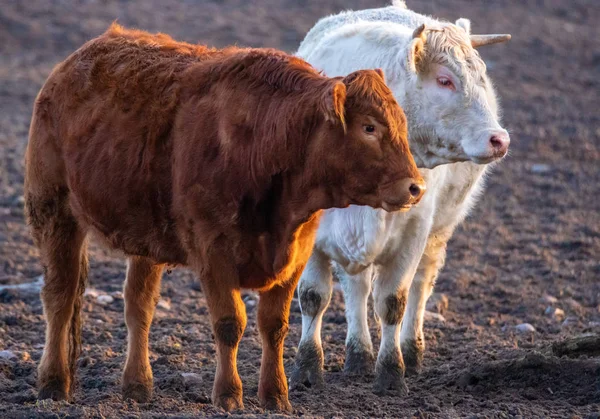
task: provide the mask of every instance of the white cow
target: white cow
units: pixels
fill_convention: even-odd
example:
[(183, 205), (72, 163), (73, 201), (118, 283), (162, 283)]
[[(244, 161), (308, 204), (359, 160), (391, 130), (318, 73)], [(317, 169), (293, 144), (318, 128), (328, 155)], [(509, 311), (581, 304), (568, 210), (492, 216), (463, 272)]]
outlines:
[(294, 386), (302, 384), (323, 385), (323, 353), (320, 334), (323, 314), (330, 301), (332, 290), (332, 267), (340, 279), (346, 303), (347, 331), (345, 372), (358, 374), (372, 372), (374, 363), (373, 348), (367, 322), (367, 301), (373, 284), (374, 308), (381, 325), (381, 343), (375, 367), (375, 393), (396, 389), (406, 391), (404, 380), (405, 363), (409, 371), (419, 372), (424, 351), (423, 318), (426, 302), (431, 294), (439, 269), (444, 265), (446, 245), (455, 228), (464, 218), (482, 189), (482, 178), (489, 164), (502, 158), (507, 152), (510, 140), (507, 131), (499, 125), (497, 100), (484, 63), (474, 47), (509, 40), (509, 35), (470, 35), (470, 21), (461, 18), (453, 25), (407, 10), (403, 2), (396, 2), (392, 7), (346, 12), (321, 19), (308, 33), (296, 54), (330, 76), (342, 76), (361, 68), (380, 68), (408, 119), (410, 147), (427, 185), (427, 191), (421, 202), (409, 212), (394, 213), (358, 206), (326, 211), (321, 221), (314, 251), (302, 276), (298, 288), (302, 313), (302, 336), (291, 381)]

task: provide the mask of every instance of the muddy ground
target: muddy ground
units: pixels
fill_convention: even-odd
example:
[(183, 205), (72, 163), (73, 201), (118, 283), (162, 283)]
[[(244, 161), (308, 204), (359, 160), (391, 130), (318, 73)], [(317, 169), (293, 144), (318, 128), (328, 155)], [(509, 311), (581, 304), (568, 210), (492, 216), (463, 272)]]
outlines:
[[(343, 375), (345, 324), (343, 299), (337, 290), (324, 321), (327, 389), (290, 392), (295, 415), (335, 417), (598, 417), (600, 406), (600, 359), (594, 350), (579, 356), (554, 356), (552, 343), (600, 330), (600, 10), (598, 0), (478, 0), (409, 0), (415, 10), (454, 20), (459, 17), (472, 18), (474, 32), (513, 33), (511, 43), (481, 50), (502, 99), (505, 123), (512, 135), (511, 154), (489, 175), (487, 190), (470, 216), (450, 242), (447, 263), (436, 288), (450, 299), (443, 321), (426, 322), (427, 349), (424, 373), (409, 380), (409, 397), (373, 395), (369, 378), (351, 380)], [(173, 1), (5, 0), (0, 9), (0, 285), (29, 283), (42, 273), (24, 222), (22, 204), (23, 156), (34, 97), (54, 65), (87, 40), (101, 33), (115, 19), (125, 25), (166, 32), (180, 39), (220, 46), (231, 44), (278, 47), (292, 52), (320, 16), (346, 9), (385, 5), (384, 1), (350, 0)], [(180, 269), (164, 277), (162, 300), (152, 327), (151, 360), (155, 376), (155, 398), (148, 405), (121, 400), (119, 382), (126, 344), (121, 290), (125, 269), (124, 261), (97, 246), (92, 246), (90, 287), (85, 306), (84, 350), (80, 362), (78, 387), (72, 403), (36, 402), (36, 366), (42, 353), (44, 326), (39, 295), (26, 289), (0, 289), (0, 351), (0, 376), (0, 417), (183, 417), (224, 414), (208, 403), (216, 362), (205, 300), (191, 273)], [(245, 415), (266, 415), (258, 406), (257, 387), (260, 347), (255, 320), (255, 301), (248, 300), (249, 320), (239, 355), (239, 368), (245, 387)], [(291, 332), (286, 342), (285, 361), (289, 372), (300, 336), (300, 314), (296, 303), (291, 314)], [(519, 334), (514, 326), (529, 322), (536, 332)], [(564, 310), (564, 316), (544, 314), (548, 307)]]

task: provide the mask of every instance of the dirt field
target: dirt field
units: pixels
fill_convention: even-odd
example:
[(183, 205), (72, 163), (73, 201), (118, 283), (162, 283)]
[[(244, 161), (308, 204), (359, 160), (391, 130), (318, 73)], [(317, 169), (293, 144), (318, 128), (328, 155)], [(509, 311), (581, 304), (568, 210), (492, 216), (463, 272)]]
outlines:
[[(408, 0), (409, 8), (446, 18), (471, 17), (474, 32), (512, 32), (513, 41), (481, 50), (502, 99), (505, 125), (512, 133), (511, 155), (490, 174), (486, 191), (472, 215), (450, 241), (447, 263), (435, 289), (450, 299), (444, 320), (426, 322), (427, 351), (423, 375), (408, 380), (410, 396), (375, 396), (371, 391), (371, 377), (350, 380), (343, 373), (345, 326), (343, 298), (337, 290), (323, 324), (327, 389), (298, 391), (290, 393), (295, 415), (333, 417), (566, 417), (599, 418), (600, 406), (600, 347), (578, 356), (555, 356), (551, 344), (586, 333), (600, 333), (600, 30), (600, 2), (596, 0)], [(151, 360), (155, 376), (155, 398), (147, 405), (121, 400), (120, 379), (126, 345), (121, 291), (125, 269), (124, 261), (93, 245), (89, 296), (86, 296), (84, 342), (74, 403), (36, 402), (36, 367), (42, 353), (44, 326), (38, 293), (1, 286), (35, 281), (42, 271), (24, 223), (22, 203), (23, 157), (34, 97), (54, 65), (87, 40), (103, 32), (112, 20), (153, 31), (162, 31), (184, 40), (222, 46), (229, 44), (278, 47), (292, 52), (318, 17), (345, 9), (380, 6), (388, 2), (360, 0), (225, 0), (221, 1), (5, 0), (0, 9), (0, 351), (0, 373), (0, 417), (184, 417), (222, 414), (209, 400), (215, 368), (215, 356), (205, 300), (191, 273), (179, 270), (164, 276), (162, 297), (151, 332)], [(255, 320), (255, 300), (248, 298), (249, 323), (239, 353), (239, 367), (245, 390), (245, 416), (267, 414), (258, 407), (257, 392), (260, 345)], [(300, 336), (300, 313), (296, 302), (291, 315), (291, 332), (286, 342), (285, 361), (289, 373)], [(537, 331), (520, 334), (514, 326), (529, 322)], [(545, 313), (560, 308), (565, 316)]]

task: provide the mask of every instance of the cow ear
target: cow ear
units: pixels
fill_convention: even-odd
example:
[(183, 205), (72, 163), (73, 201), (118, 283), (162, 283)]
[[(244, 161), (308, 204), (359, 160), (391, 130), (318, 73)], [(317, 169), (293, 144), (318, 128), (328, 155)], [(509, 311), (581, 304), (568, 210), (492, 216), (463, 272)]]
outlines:
[(424, 58), (424, 48), (426, 39), (425, 32), (425, 24), (421, 24), (413, 33), (413, 38), (409, 45), (408, 60), (408, 68), (415, 73), (417, 73), (419, 66), (420, 61)]
[(381, 77), (384, 82), (385, 82), (385, 78), (383, 70), (381, 68), (377, 68), (373, 70)]
[(465, 31), (467, 35), (470, 35), (471, 33), (471, 23), (469, 19), (464, 18), (460, 18), (455, 22), (456, 26), (457, 26), (461, 28)]
[(336, 80), (329, 85), (323, 95), (321, 106), (325, 116), (326, 121), (336, 124), (341, 124), (344, 129), (346, 129), (345, 120), (346, 87), (343, 82)]

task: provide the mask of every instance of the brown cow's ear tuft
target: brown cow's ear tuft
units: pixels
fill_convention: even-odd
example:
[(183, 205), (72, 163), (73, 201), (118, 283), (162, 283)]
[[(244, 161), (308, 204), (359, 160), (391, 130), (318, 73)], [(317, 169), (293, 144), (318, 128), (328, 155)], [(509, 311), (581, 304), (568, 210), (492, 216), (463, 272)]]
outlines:
[(413, 38), (409, 45), (408, 60), (408, 68), (416, 73), (419, 67), (419, 63), (424, 57), (424, 48), (426, 40), (425, 31), (425, 24), (423, 24), (413, 31)]
[(335, 124), (341, 124), (346, 131), (345, 118), (346, 87), (343, 82), (336, 80), (328, 86), (323, 98), (322, 105), (326, 120)]
[(380, 68), (376, 68), (374, 71), (381, 77), (384, 82), (385, 82), (385, 78), (383, 70)]

